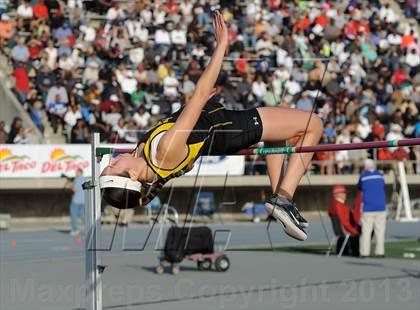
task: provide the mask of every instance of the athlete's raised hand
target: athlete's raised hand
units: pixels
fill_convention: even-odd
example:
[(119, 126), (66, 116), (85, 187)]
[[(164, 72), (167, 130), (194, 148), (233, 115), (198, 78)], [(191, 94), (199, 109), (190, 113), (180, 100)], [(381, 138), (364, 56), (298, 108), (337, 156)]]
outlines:
[(216, 10), (213, 14), (213, 27), (217, 44), (218, 46), (222, 46), (226, 48), (228, 45), (228, 32), (227, 27), (223, 19), (223, 17), (220, 11)]

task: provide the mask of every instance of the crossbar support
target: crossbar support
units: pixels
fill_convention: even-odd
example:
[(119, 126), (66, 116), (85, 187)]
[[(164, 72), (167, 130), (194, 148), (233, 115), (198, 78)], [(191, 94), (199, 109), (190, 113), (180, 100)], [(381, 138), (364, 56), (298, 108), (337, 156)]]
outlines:
[(101, 275), (105, 267), (101, 265), (101, 260), (100, 253), (98, 250), (101, 244), (101, 199), (100, 190), (98, 184), (100, 169), (99, 162), (95, 151), (100, 142), (100, 138), (99, 133), (94, 133), (91, 146), (92, 162), (92, 179), (84, 184), (86, 206), (85, 227), (86, 234), (85, 245), (85, 270), (86, 292), (86, 310), (102, 310), (102, 284)]

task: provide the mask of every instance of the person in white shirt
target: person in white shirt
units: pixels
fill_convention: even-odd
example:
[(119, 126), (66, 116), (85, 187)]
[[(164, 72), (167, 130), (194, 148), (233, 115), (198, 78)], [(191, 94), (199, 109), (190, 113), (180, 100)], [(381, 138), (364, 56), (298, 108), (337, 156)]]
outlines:
[(389, 34), (388, 33), (387, 40), (390, 45), (399, 46), (401, 45), (402, 38), (394, 29), (394, 31)]
[(138, 128), (134, 120), (133, 119), (129, 119), (127, 122), (126, 129), (125, 139), (127, 143), (137, 143), (138, 141)]
[[(412, 49), (408, 51), (406, 56), (405, 57), (405, 62), (409, 67), (410, 65), (411, 70), (415, 70), (420, 64), (420, 55), (416, 53), (416, 49)], [(420, 69), (419, 67), (418, 69)], [(417, 71), (418, 73), (418, 70)]]
[[(405, 138), (403, 134), (402, 133), (402, 129), (400, 125), (396, 124), (391, 124), (390, 128), (390, 132), (386, 135), (386, 140), (390, 141), (391, 140), (398, 140), (403, 139)], [(399, 148), (396, 147), (388, 148), (388, 150), (392, 153)]]
[(293, 96), (299, 93), (302, 89), (302, 88), (299, 83), (294, 80), (292, 76), (291, 75), (288, 81), (287, 80), (284, 86), (288, 94), (292, 95)]
[(149, 32), (147, 28), (145, 27), (139, 27), (141, 28), (136, 28), (136, 30), (134, 34), (134, 37), (138, 39), (140, 42), (147, 43), (149, 38)]
[[(336, 158), (338, 168), (341, 172), (344, 167), (349, 165), (349, 151), (347, 150), (343, 150), (345, 151), (340, 151), (336, 152)], [(349, 130), (347, 127), (342, 129), (341, 133), (337, 136), (336, 144), (340, 144), (351, 143), (351, 135)]]
[(180, 9), (185, 21), (187, 24), (191, 23), (193, 19), (192, 12), (193, 7), (192, 3), (188, 0), (183, 0), (180, 4)]
[(173, 44), (180, 46), (185, 46), (187, 42), (187, 38), (186, 31), (181, 28), (180, 24), (177, 24), (176, 28), (170, 32), (172, 45)]
[(118, 121), (118, 123), (112, 127), (112, 131), (117, 133), (119, 138), (124, 141), (126, 136), (127, 131), (127, 127), (126, 127), (124, 118), (120, 118)]
[(122, 115), (116, 111), (116, 107), (113, 105), (111, 105), (110, 110), (111, 111), (107, 113), (103, 112), (102, 114), (102, 118), (104, 122), (110, 125), (113, 127), (117, 125), (119, 120), (122, 118)]
[(263, 80), (262, 76), (260, 75), (258, 75), (256, 79), (252, 84), (252, 92), (258, 102), (261, 102), (263, 98), (267, 91), (267, 86)]
[(47, 60), (47, 64), (49, 69), (51, 70), (55, 70), (57, 66), (58, 51), (57, 48), (54, 47), (54, 44), (52, 40), (48, 41), (48, 45), (47, 48), (44, 49), (45, 53), (48, 55)]
[(68, 55), (64, 54), (66, 55), (61, 56), (59, 61), (58, 66), (59, 68), (65, 71), (71, 71), (74, 69), (74, 65), (75, 65), (72, 58)]
[(126, 72), (123, 78), (122, 79), (121, 85), (121, 89), (123, 92), (124, 93), (130, 95), (134, 93), (136, 91), (138, 82), (137, 81), (132, 71), (126, 71)]
[(99, 80), (99, 65), (95, 62), (90, 62), (84, 71), (83, 76), (83, 83), (86, 84), (91, 85), (95, 83)]
[(121, 8), (118, 2), (114, 2), (112, 6), (108, 11), (106, 17), (108, 21), (113, 21), (119, 19), (123, 19), (125, 16), (124, 10)]
[(290, 78), (290, 74), (289, 70), (286, 69), (284, 65), (280, 65), (278, 69), (275, 70), (274, 75), (277, 78), (282, 81), (286, 81)]
[(149, 112), (147, 112), (143, 106), (140, 106), (137, 111), (133, 116), (133, 119), (134, 121), (140, 129), (147, 129), (150, 123), (151, 116)]
[(13, 140), (13, 143), (16, 144), (28, 144), (30, 141), (27, 135), (25, 134), (29, 131), (33, 131), (34, 130), (29, 130), (23, 127), (21, 127), (18, 132), (18, 133)]
[(96, 30), (93, 26), (90, 20), (88, 20), (85, 25), (81, 25), (79, 28), (79, 29), (83, 35), (83, 41), (90, 42), (94, 42), (96, 38)]
[(68, 0), (67, 2), (67, 6), (70, 10), (78, 8), (76, 9), (83, 9), (83, 0)]
[(168, 96), (172, 96), (177, 97), (178, 93), (178, 88), (179, 82), (172, 70), (169, 67), (168, 69), (168, 76), (166, 76), (163, 80), (164, 95), (170, 97)]
[(172, 49), (170, 53), (172, 60), (175, 60), (179, 58), (179, 54), (183, 51), (185, 51), (185, 47), (187, 43), (187, 35), (185, 30), (181, 28), (180, 24), (177, 24), (176, 29), (172, 30), (170, 34), (172, 43), (171, 48)]
[(163, 25), (165, 22), (166, 12), (163, 6), (164, 5), (155, 4), (155, 6), (153, 10), (154, 24), (156, 26)]
[(20, 5), (18, 7), (16, 13), (18, 18), (17, 21), (17, 27), (20, 29), (24, 27), (24, 25), (31, 21), (33, 17), (33, 9), (29, 2), (27, 1), (22, 1)]
[(129, 56), (130, 62), (137, 66), (138, 65), (143, 62), (144, 56), (144, 49), (142, 46), (142, 44), (137, 44), (134, 48), (130, 49)]
[(83, 58), (81, 55), (81, 50), (77, 48), (75, 48), (72, 53), (71, 58), (74, 64), (75, 69), (77, 69), (84, 66), (85, 64), (84, 56)]
[(167, 30), (161, 27), (162, 28), (157, 29), (157, 30), (155, 33), (155, 44), (160, 45), (170, 45), (171, 43), (170, 35)]
[(391, 8), (389, 3), (385, 3), (380, 9), (379, 11), (379, 15), (380, 19), (388, 23), (392, 24), (398, 21), (398, 17), (392, 8)]
[(271, 41), (268, 33), (264, 33), (263, 37), (257, 41), (256, 48), (258, 56), (261, 56), (270, 57), (274, 48), (274, 47)]
[(287, 52), (287, 51), (281, 48), (278, 48), (276, 52), (276, 60), (277, 66), (280, 66), (285, 64), (285, 60), (288, 53)]
[(83, 118), (80, 110), (78, 106), (74, 105), (72, 105), (71, 104), (70, 109), (68, 109), (64, 116), (64, 121), (66, 125), (67, 138), (69, 142), (70, 141), (72, 128), (76, 125), (78, 119), (82, 119)]
[(200, 59), (205, 56), (205, 52), (204, 47), (200, 42), (199, 44), (195, 44), (191, 53), (191, 55), (197, 59)]
[(146, 8), (140, 12), (140, 19), (142, 23), (142, 24), (146, 25), (150, 25), (151, 24), (153, 15), (152, 12), (148, 6), (147, 8)]

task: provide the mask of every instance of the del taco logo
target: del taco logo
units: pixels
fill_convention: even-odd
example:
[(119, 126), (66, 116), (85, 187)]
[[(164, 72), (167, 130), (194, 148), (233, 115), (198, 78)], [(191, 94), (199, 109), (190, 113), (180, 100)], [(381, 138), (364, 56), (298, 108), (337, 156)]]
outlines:
[(36, 168), (36, 161), (31, 159), (28, 155), (19, 155), (13, 154), (12, 150), (8, 148), (2, 148), (0, 151), (0, 172), (8, 172), (12, 173), (31, 170)]
[(56, 148), (51, 151), (48, 161), (43, 162), (41, 169), (41, 173), (47, 173), (56, 172), (65, 173), (77, 170), (79, 168), (84, 169), (89, 166), (89, 161), (84, 159), (80, 155), (74, 154), (69, 154), (62, 148)]

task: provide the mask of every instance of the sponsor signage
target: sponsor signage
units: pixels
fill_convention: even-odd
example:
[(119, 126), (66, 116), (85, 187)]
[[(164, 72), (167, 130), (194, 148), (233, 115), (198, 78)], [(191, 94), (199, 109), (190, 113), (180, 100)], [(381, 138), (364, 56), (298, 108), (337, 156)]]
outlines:
[[(47, 145), (11, 145), (0, 145), (0, 178), (40, 178), (59, 177), (63, 174), (69, 176), (73, 176), (78, 168), (84, 169), (84, 176), (90, 176), (91, 172), (91, 146), (87, 144)], [(212, 176), (223, 175), (243, 175), (245, 166), (245, 160), (243, 156), (210, 156), (208, 157), (202, 157), (196, 161), (193, 169), (185, 175), (187, 176), (204, 175)], [(109, 154), (102, 157), (101, 166), (102, 170), (109, 162), (110, 158)], [(119, 145), (113, 147), (136, 147), (133, 145)]]

